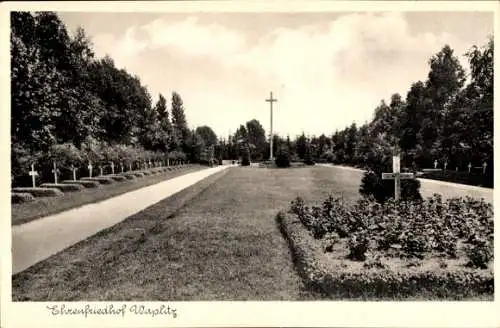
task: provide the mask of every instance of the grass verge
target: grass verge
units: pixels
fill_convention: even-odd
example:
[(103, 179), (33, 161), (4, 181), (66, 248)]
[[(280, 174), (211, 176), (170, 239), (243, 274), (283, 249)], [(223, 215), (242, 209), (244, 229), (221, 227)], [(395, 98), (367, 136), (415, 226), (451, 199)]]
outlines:
[(441, 268), (431, 261), (421, 267), (403, 268), (399, 265), (391, 265), (387, 268), (365, 268), (362, 263), (342, 259), (342, 252), (340, 248), (332, 250), (336, 257), (329, 253), (324, 253), (322, 247), (304, 227), (298, 218), (292, 214), (281, 212), (276, 216), (277, 225), (287, 241), (292, 252), (296, 269), (308, 288), (325, 299), (346, 300), (388, 300), (392, 301), (431, 300), (470, 300), (493, 301), (494, 278), (492, 270), (477, 270), (466, 268)]
[(66, 193), (58, 197), (48, 198), (37, 198), (32, 202), (13, 204), (11, 205), (12, 221), (12, 225), (18, 225), (49, 215), (55, 214), (84, 205), (105, 200), (112, 197), (144, 187), (188, 173), (207, 168), (203, 166), (196, 165), (182, 170), (169, 171), (155, 175), (150, 175), (140, 179), (128, 180), (107, 185), (102, 185), (98, 188), (87, 188), (75, 193)]
[(14, 301), (110, 301), (267, 300), (295, 300), (314, 299), (306, 289), (294, 269), (289, 248), (278, 230), (274, 219), (277, 210), (286, 208), (293, 197), (302, 196), (312, 200), (322, 199), (331, 189), (342, 187), (330, 184), (331, 173), (328, 168), (309, 168), (285, 170), (263, 170), (258, 168), (236, 167), (216, 174), (81, 242), (13, 276), (12, 285), (12, 296)]

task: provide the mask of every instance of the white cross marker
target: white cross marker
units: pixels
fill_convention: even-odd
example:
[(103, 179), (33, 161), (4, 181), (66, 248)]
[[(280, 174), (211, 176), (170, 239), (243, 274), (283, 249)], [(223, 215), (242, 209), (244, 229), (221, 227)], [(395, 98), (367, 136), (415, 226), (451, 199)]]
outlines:
[(53, 168), (52, 172), (54, 175), (54, 183), (57, 184), (58, 184), (58, 177), (59, 169), (58, 171), (56, 163), (54, 160), (53, 164)]
[(483, 164), (483, 174), (487, 173), (486, 172), (486, 169), (487, 165), (486, 160)]
[(447, 161), (445, 161), (444, 166), (444, 167), (445, 172), (448, 164)]
[(100, 165), (99, 164), (100, 176), (103, 176), (103, 167)]
[(76, 169), (72, 163), (71, 168), (71, 169), (73, 173), (73, 180), (76, 181), (76, 173), (77, 167)]
[(436, 159), (434, 162), (434, 169), (436, 169), (438, 164), (438, 162)]
[(400, 157), (398, 156), (393, 156), (393, 173), (382, 173), (382, 179), (385, 180), (390, 179), (394, 179), (395, 183), (395, 199), (397, 202), (400, 198), (401, 187), (400, 185), (401, 179), (414, 179), (415, 177), (413, 173), (400, 173)]
[(38, 176), (38, 172), (36, 170), (35, 172), (34, 164), (32, 164), (31, 167), (31, 171), (29, 171), (29, 174), (32, 178), (32, 180), (33, 188), (37, 187), (36, 186), (36, 176)]
[(468, 168), (468, 173), (472, 172), (471, 171), (472, 165), (469, 161)]
[(93, 167), (91, 161), (90, 160), (88, 166), (89, 174), (90, 179), (92, 176), (92, 169)]
[(121, 169), (121, 173), (125, 172), (124, 171), (124, 166), (122, 161), (120, 164)]
[(131, 163), (128, 164), (129, 168), (129, 171), (132, 171), (132, 167)]
[(116, 174), (115, 173), (114, 168), (114, 164), (111, 160), (110, 164), (111, 162), (112, 175)]

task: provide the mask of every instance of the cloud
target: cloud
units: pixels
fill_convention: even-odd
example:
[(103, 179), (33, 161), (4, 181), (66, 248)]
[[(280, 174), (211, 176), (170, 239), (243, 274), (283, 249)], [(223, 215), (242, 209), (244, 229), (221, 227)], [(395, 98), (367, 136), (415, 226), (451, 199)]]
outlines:
[[(102, 36), (95, 40), (96, 46), (109, 52), (117, 64), (131, 69), (140, 76), (152, 76), (144, 82), (158, 93), (165, 86), (165, 82), (147, 72), (167, 63), (162, 61), (148, 62), (147, 57), (153, 52), (169, 53), (169, 66), (177, 78), (169, 87), (188, 90), (189, 95), (181, 94), (188, 109), (188, 120), (195, 125), (212, 124), (219, 134), (226, 134), (229, 128), (234, 129), (246, 119), (257, 117), (267, 129), (268, 115), (265, 110), (267, 105), (263, 100), (271, 89), (280, 97), (277, 106), (275, 127), (279, 132), (295, 134), (304, 130), (311, 133), (330, 133), (355, 121), (361, 123), (370, 119), (374, 109), (382, 98), (388, 99), (392, 93), (399, 92), (404, 96), (413, 81), (426, 78), (428, 70), (427, 60), (446, 43), (457, 49), (457, 55), (462, 54), (466, 46), (462, 40), (450, 34), (411, 33), (404, 15), (400, 13), (356, 13), (342, 16), (327, 23), (314, 23), (293, 27), (276, 27), (250, 43), (248, 36), (251, 30), (234, 29), (214, 23), (204, 24), (195, 15), (178, 21), (159, 19), (145, 25), (131, 27), (120, 37)], [(205, 72), (205, 76), (196, 76), (196, 71)]]

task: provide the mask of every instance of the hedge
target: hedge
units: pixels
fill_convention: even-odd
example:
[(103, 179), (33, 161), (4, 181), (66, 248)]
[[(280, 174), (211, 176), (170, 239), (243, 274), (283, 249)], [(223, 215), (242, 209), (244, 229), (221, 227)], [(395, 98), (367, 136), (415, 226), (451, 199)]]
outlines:
[(482, 172), (472, 171), (471, 173), (465, 172), (447, 171), (443, 171), (430, 171), (424, 172), (420, 177), (422, 178), (443, 181), (462, 184), (491, 188), (493, 188), (494, 180), (492, 174), (483, 175)]
[(380, 269), (375, 267), (370, 268), (362, 267), (356, 271), (351, 268), (344, 268), (341, 262), (333, 269), (323, 264), (317, 259), (323, 257), (323, 252), (314, 239), (303, 226), (299, 220), (293, 215), (280, 212), (276, 217), (277, 224), (284, 237), (288, 242), (298, 272), (308, 289), (334, 299), (377, 299), (405, 299), (413, 297), (427, 299), (461, 299), (478, 296), (492, 300), (494, 292), (494, 276), (492, 270), (476, 270), (464, 267), (452, 270), (442, 269), (429, 270), (424, 266), (420, 268), (395, 269), (389, 268)]
[(78, 184), (59, 184), (49, 183), (45, 183), (40, 186), (40, 187), (45, 188), (54, 188), (58, 189), (63, 192), (70, 192), (79, 191), (83, 189), (84, 188), (82, 185)]
[(15, 188), (12, 188), (12, 191), (18, 193), (29, 193), (35, 197), (56, 197), (64, 195), (62, 194), (64, 193), (59, 190), (54, 188), (50, 188), (36, 187), (35, 188), (29, 187), (19, 187)]
[(11, 203), (22, 203), (34, 201), (36, 199), (29, 193), (12, 193), (11, 196)]
[(100, 184), (98, 181), (94, 181), (76, 180), (65, 180), (60, 183), (65, 184), (78, 184), (86, 188), (96, 188), (100, 186)]
[(110, 184), (114, 183), (114, 180), (108, 177), (101, 176), (99, 177), (87, 177), (80, 179), (82, 180), (93, 181), (97, 181), (102, 184)]

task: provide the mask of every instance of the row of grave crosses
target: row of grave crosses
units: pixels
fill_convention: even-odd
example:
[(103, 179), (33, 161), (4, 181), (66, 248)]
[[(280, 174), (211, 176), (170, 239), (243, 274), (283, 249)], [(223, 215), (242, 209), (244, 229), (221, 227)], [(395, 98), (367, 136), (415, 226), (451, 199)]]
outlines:
[[(141, 169), (149, 169), (155, 167), (161, 167), (165, 166), (170, 166), (170, 162), (167, 158), (167, 161), (153, 161), (149, 160), (148, 162), (144, 161)], [(36, 178), (39, 174), (35, 169), (35, 165), (31, 163), (31, 171), (29, 171), (29, 174), (32, 178), (32, 183), (34, 189), (36, 186)], [(54, 183), (58, 185), (58, 178), (60, 171), (57, 166), (56, 162), (53, 162), (53, 168), (51, 172), (54, 174)], [(92, 178), (93, 176), (93, 166), (91, 160), (87, 166), (89, 173), (89, 177)], [(74, 181), (76, 181), (76, 172), (78, 169), (73, 165), (69, 168), (71, 169)], [(183, 160), (172, 161), (172, 165), (181, 165), (185, 164)], [(112, 171), (112, 175), (116, 174), (115, 173), (115, 166), (114, 162), (110, 161), (110, 166)], [(98, 165), (100, 176), (103, 176), (103, 165)], [(123, 162), (120, 162), (121, 173), (124, 173), (125, 171)], [(132, 171), (132, 165), (130, 162), (128, 165), (128, 171)], [(189, 161), (185, 161), (188, 165)]]
[[(485, 162), (483, 162), (482, 166), (481, 166), (483, 170), (483, 174), (486, 174), (487, 163)], [(468, 173), (470, 173), (472, 168), (473, 167), (471, 162), (470, 161), (467, 167), (468, 167)], [(445, 172), (449, 163), (446, 161), (443, 164)], [(438, 162), (436, 159), (434, 162), (434, 169), (437, 169), (438, 163)], [(456, 171), (458, 171), (458, 167), (456, 167)]]
[[(397, 202), (400, 198), (401, 186), (401, 180), (410, 179), (415, 179), (414, 173), (400, 173), (400, 155), (393, 156), (392, 164), (393, 163), (393, 173), (382, 173), (382, 180), (394, 180), (395, 184), (395, 191), (394, 198)], [(485, 174), (487, 165), (485, 161), (482, 166), (483, 170), (483, 174)], [(470, 173), (472, 166), (469, 162), (468, 168)], [(446, 171), (447, 162), (444, 162), (444, 168)], [(435, 168), (437, 168), (437, 159), (434, 163)]]

